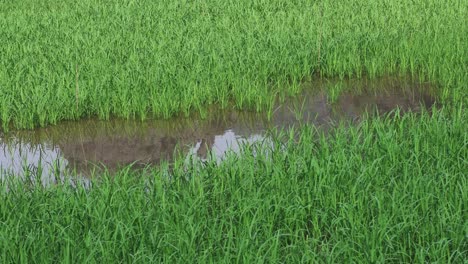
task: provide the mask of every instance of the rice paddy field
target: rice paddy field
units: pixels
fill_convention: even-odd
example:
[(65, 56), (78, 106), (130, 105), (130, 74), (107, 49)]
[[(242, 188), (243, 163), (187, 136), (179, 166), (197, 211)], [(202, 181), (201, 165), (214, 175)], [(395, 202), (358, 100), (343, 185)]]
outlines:
[[(387, 76), (408, 77), (437, 86), (437, 105), (418, 113), (394, 111), (382, 116), (369, 116), (352, 125), (340, 123), (326, 133), (309, 124), (269, 131), (272, 144), (244, 144), (239, 153), (230, 153), (224, 159), (188, 160), (183, 156), (156, 166), (134, 171), (130, 166), (116, 171), (99, 172), (84, 185), (72, 174), (65, 183), (48, 186), (23, 178), (0, 177), (0, 263), (116, 263), (191, 262), (286, 263), (466, 263), (468, 258), (468, 113), (468, 3), (464, 1), (431, 0), (337, 1), (286, 0), (108, 1), (96, 0), (70, 1), (0, 0), (0, 135), (13, 131), (55, 125), (62, 121), (89, 119), (169, 119), (177, 116), (206, 115), (212, 108), (273, 113), (275, 102), (300, 94), (301, 84), (310, 80), (336, 78), (344, 80)], [(330, 87), (331, 99), (341, 90)]]

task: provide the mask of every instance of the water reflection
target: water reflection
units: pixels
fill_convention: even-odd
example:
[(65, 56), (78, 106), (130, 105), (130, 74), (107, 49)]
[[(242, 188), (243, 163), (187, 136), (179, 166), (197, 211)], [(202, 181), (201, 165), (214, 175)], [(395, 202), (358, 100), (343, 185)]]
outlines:
[(326, 130), (331, 122), (339, 120), (358, 120), (369, 108), (376, 108), (382, 114), (398, 107), (405, 111), (410, 110), (419, 111), (421, 107), (431, 107), (435, 101), (429, 92), (430, 88), (429, 84), (420, 84), (406, 80), (385, 78), (374, 81), (362, 80), (352, 80), (341, 83), (345, 90), (332, 105), (325, 90), (337, 83), (320, 82), (310, 83), (303, 94), (276, 107), (270, 120), (265, 114), (236, 111), (211, 111), (206, 119), (196, 117), (167, 120), (155, 120), (142, 122), (117, 120), (106, 121), (88, 120), (77, 122), (64, 122), (58, 125), (31, 131), (19, 131), (0, 136), (0, 174), (23, 175), (25, 170), (33, 173), (41, 168), (43, 184), (63, 175), (67, 169), (75, 169), (86, 176), (99, 163), (112, 170), (124, 165), (135, 163), (135, 167), (149, 164), (159, 164), (162, 160), (173, 160), (176, 147), (184, 153), (205, 159), (211, 150), (217, 158), (222, 158), (228, 150), (238, 151), (241, 144), (252, 143), (261, 140), (268, 141), (264, 135), (266, 130), (275, 127), (288, 127), (302, 123), (312, 123)]
[[(22, 142), (15, 138), (10, 140), (5, 142), (0, 142), (0, 179), (4, 179), (8, 175), (22, 176), (23, 177), (30, 175), (34, 180), (40, 180), (45, 185), (51, 182), (55, 182), (59, 179), (63, 179), (64, 173), (69, 162), (62, 156), (59, 148), (45, 142), (42, 144), (33, 144), (29, 142)], [(41, 179), (34, 179), (35, 175), (42, 175)]]

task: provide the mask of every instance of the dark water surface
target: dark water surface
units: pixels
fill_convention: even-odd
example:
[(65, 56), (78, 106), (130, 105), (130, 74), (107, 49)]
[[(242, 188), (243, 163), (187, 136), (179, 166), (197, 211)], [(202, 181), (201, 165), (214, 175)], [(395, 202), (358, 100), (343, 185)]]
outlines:
[[(54, 181), (54, 177), (63, 177), (67, 170), (75, 169), (86, 176), (96, 164), (104, 165), (112, 170), (124, 165), (133, 163), (137, 165), (158, 164), (164, 160), (172, 160), (176, 146), (184, 153), (205, 159), (211, 150), (217, 157), (222, 158), (227, 150), (238, 150), (240, 145), (261, 140), (268, 141), (264, 133), (271, 128), (285, 128), (302, 123), (312, 123), (325, 130), (330, 128), (331, 123), (338, 121), (356, 121), (370, 110), (385, 113), (398, 107), (404, 111), (420, 111), (422, 107), (429, 108), (434, 104), (435, 100), (430, 91), (432, 86), (413, 81), (390, 78), (383, 78), (376, 80), (319, 81), (307, 84), (303, 93), (276, 106), (270, 119), (264, 114), (242, 111), (226, 111), (220, 110), (210, 111), (205, 119), (195, 116), (188, 118), (177, 118), (169, 120), (128, 121), (120, 120), (103, 121), (95, 120), (87, 120), (76, 122), (63, 122), (57, 125), (30, 131), (14, 131), (7, 134), (0, 134), (0, 175), (16, 175), (21, 176), (26, 172), (33, 175), (42, 169), (42, 183)], [(343, 89), (339, 96), (332, 100), (330, 89)]]

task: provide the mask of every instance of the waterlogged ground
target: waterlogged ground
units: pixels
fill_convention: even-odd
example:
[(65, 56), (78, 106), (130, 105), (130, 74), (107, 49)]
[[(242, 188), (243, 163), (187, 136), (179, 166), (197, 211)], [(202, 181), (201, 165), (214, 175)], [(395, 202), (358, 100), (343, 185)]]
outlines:
[(43, 184), (56, 181), (69, 171), (74, 170), (81, 174), (88, 175), (96, 165), (104, 165), (112, 171), (123, 165), (134, 164), (139, 167), (173, 159), (177, 148), (180, 154), (206, 159), (210, 152), (218, 158), (222, 158), (228, 150), (238, 151), (241, 145), (259, 141), (270, 143), (266, 133), (271, 128), (286, 128), (306, 122), (315, 124), (320, 129), (326, 130), (338, 122), (343, 121), (357, 122), (364, 114), (377, 111), (382, 114), (399, 108), (403, 111), (420, 111), (421, 107), (431, 108), (435, 101), (430, 84), (392, 78), (384, 78), (377, 80), (319, 81), (307, 84), (302, 94), (292, 99), (287, 99), (273, 108), (270, 115), (244, 111), (229, 111), (213, 109), (203, 118), (196, 114), (188, 118), (178, 118), (169, 120), (131, 121), (118, 120), (104, 121), (91, 119), (78, 122), (64, 122), (57, 125), (30, 131), (14, 131), (0, 136), (0, 172), (3, 178), (7, 175), (36, 175), (41, 170)]

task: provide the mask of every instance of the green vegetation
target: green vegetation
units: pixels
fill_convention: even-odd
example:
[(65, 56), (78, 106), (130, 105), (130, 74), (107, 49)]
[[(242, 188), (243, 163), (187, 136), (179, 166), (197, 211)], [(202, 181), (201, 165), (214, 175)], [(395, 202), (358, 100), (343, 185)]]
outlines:
[[(419, 114), (397, 112), (382, 118), (365, 120), (357, 126), (341, 126), (324, 135), (308, 124), (292, 130), (272, 132), (273, 146), (246, 145), (240, 155), (232, 154), (219, 164), (215, 161), (186, 163), (185, 159), (143, 172), (126, 168), (114, 174), (96, 175), (90, 187), (72, 187), (65, 183), (48, 187), (11, 177), (0, 182), (0, 263), (8, 263), (189, 262), (293, 263), (298, 262), (349, 263), (463, 263), (468, 257), (468, 177), (468, 117), (466, 113), (468, 73), (468, 3), (462, 0), (386, 0), (382, 1), (240, 0), (151, 1), (139, 0), (111, 2), (94, 0), (72, 1), (2, 0), (0, 6), (0, 120), (2, 129), (28, 128), (94, 116), (104, 119), (117, 117), (144, 119), (149, 117), (164, 118), (198, 111), (204, 115), (208, 105), (272, 112), (274, 97), (296, 95), (303, 80), (323, 77), (356, 78), (389, 75), (411, 76), (437, 84), (441, 90), (441, 108)], [(328, 93), (332, 103), (344, 89), (339, 83), (331, 86)]]
[(21, 1), (1, 1), (0, 9), (0, 117), (3, 127), (30, 128), (64, 120), (95, 116), (105, 119), (115, 116), (130, 118), (164, 117), (201, 111), (210, 103), (226, 107), (231, 103), (241, 109), (267, 109), (277, 93), (296, 93), (299, 82), (312, 76), (377, 76), (387, 74), (408, 74), (443, 85), (447, 98), (462, 98), (468, 79), (468, 4), (464, 0), (370, 1), (351, 0), (343, 1), (280, 0), (256, 1), (199, 0), (195, 1), (120, 1), (116, 3), (93, 0), (77, 1), (25, 0)]
[(358, 127), (340, 128), (328, 136), (318, 133), (313, 127), (304, 126), (294, 131), (273, 133), (276, 139), (272, 149), (246, 145), (241, 155), (231, 155), (218, 166), (215, 161), (191, 166), (178, 162), (171, 168), (148, 169), (145, 176), (128, 168), (114, 176), (106, 175), (94, 181), (90, 189), (59, 186), (48, 188), (29, 188), (27, 183), (9, 182), (2, 187), (0, 209), (0, 263), (36, 262), (103, 263), (130, 262), (134, 263), (165, 262), (195, 262), (289, 263), (306, 262), (353, 263), (463, 263), (468, 253), (466, 207), (468, 196), (468, 181), (467, 114), (463, 111), (443, 111), (421, 116), (410, 114), (399, 117), (364, 121)]

